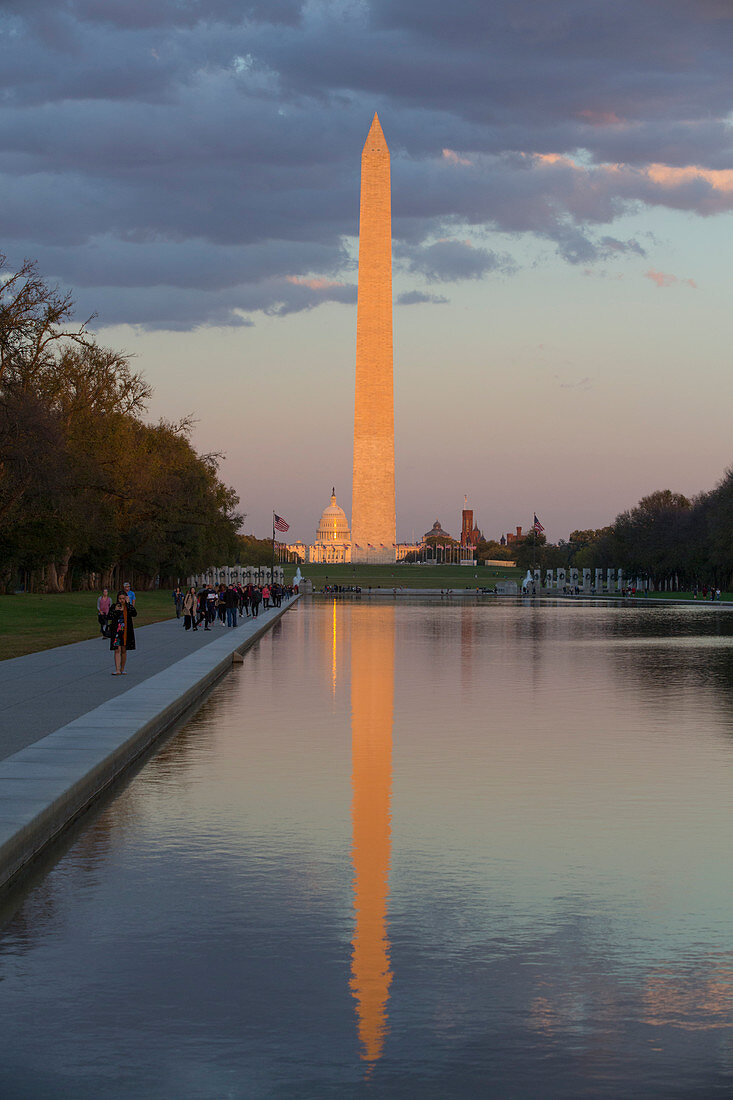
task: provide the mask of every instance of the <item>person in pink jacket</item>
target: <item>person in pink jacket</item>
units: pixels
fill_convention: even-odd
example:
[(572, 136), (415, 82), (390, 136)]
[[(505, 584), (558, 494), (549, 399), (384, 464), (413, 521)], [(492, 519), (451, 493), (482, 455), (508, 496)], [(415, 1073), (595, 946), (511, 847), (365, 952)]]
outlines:
[(100, 625), (100, 632), (102, 637), (107, 637), (107, 620), (112, 605), (112, 601), (108, 593), (108, 589), (104, 588), (102, 594), (97, 601), (98, 620)]

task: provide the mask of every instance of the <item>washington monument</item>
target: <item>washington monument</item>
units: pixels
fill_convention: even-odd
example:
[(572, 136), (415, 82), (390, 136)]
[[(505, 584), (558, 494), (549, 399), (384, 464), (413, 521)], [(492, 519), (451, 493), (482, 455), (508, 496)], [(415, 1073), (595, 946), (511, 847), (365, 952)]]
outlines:
[(390, 154), (376, 113), (362, 153), (359, 241), (353, 482), (352, 520), (352, 562), (391, 563), (395, 561), (396, 526), (395, 503), (391, 230)]

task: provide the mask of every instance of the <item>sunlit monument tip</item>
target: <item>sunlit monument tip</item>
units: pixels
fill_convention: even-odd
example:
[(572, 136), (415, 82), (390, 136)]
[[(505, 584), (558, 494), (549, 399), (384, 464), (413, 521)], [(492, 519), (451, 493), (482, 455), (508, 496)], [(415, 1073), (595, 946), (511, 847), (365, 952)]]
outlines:
[(391, 230), (390, 154), (376, 113), (362, 153), (359, 243), (352, 525), (352, 562), (390, 563), (395, 561), (396, 525), (395, 506)]

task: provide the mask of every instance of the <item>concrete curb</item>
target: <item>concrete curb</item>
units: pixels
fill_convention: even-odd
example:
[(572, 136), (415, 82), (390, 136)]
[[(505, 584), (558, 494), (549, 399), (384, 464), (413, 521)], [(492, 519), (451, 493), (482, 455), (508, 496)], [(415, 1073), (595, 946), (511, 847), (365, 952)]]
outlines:
[(231, 668), (234, 661), (270, 629), (297, 602), (297, 595), (242, 637), (231, 631), (121, 695), (99, 706), (0, 762), (0, 890), (8, 884), (134, 762), (154, 741), (188, 711)]

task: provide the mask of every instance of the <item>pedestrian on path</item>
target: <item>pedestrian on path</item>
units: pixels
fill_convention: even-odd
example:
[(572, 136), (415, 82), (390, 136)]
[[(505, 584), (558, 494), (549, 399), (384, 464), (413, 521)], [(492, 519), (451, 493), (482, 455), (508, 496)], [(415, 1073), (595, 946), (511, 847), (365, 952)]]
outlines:
[(217, 599), (217, 594), (216, 590), (212, 585), (208, 585), (206, 589), (205, 605), (206, 613), (206, 619), (205, 630), (209, 630), (211, 625), (216, 621)]
[(195, 632), (198, 628), (197, 618), (198, 610), (198, 598), (196, 592), (195, 587), (190, 587), (183, 599), (184, 629), (187, 631), (192, 627)]
[(127, 652), (135, 649), (135, 640), (133, 620), (137, 613), (134, 604), (129, 602), (127, 595), (124, 590), (117, 593), (116, 603), (111, 609), (108, 620), (108, 627), (110, 638), (110, 649), (114, 653), (115, 669), (112, 675), (126, 675), (125, 669)]
[(131, 587), (130, 582), (124, 582), (123, 587), (125, 593), (129, 604), (134, 607), (136, 602), (136, 595), (134, 591)]
[(176, 612), (176, 617), (180, 619), (182, 613), (184, 600), (184, 594), (180, 586), (176, 586), (172, 594), (173, 599)]
[(252, 617), (258, 617), (259, 607), (262, 597), (260, 589), (255, 585), (252, 590), (251, 601)]
[(100, 633), (102, 637), (107, 637), (107, 621), (112, 603), (108, 593), (108, 589), (104, 588), (102, 594), (97, 601), (97, 605), (98, 619), (100, 627)]
[(221, 583), (217, 591), (217, 599), (216, 604), (219, 624), (226, 627), (226, 595), (227, 589), (225, 584)]
[(271, 592), (269, 587), (266, 583), (262, 589), (262, 596), (263, 606), (264, 610), (269, 609), (269, 604)]
[(227, 627), (237, 627), (237, 615), (239, 599), (239, 594), (234, 584), (230, 584), (226, 590), (224, 598), (226, 613), (226, 623)]

